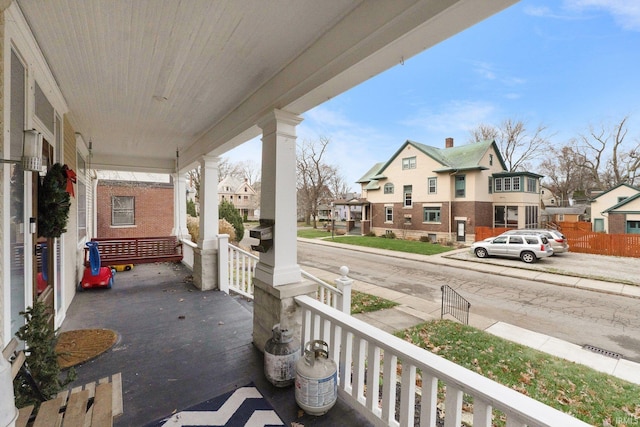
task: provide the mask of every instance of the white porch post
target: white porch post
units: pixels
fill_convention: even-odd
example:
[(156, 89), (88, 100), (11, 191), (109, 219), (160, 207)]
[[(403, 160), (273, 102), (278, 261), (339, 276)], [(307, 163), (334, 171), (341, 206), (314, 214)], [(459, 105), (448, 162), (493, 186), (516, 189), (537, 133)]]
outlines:
[(199, 193), (200, 213), (198, 246), (194, 251), (194, 260), (193, 273), (195, 285), (202, 290), (208, 290), (215, 289), (218, 285), (217, 269), (218, 261), (218, 245), (217, 241), (219, 216), (218, 209), (217, 189), (219, 172), (219, 157), (209, 156), (203, 156), (200, 162), (200, 189)]
[(190, 236), (187, 227), (187, 223), (186, 216), (187, 218), (186, 203), (186, 176), (182, 173), (172, 174), (174, 185), (174, 226), (171, 234), (176, 236), (180, 239), (190, 240)]
[(262, 168), (260, 220), (274, 220), (273, 233), (273, 247), (266, 252), (260, 254), (260, 259), (255, 271), (254, 286), (254, 320), (253, 335), (254, 345), (263, 352), (266, 341), (271, 337), (271, 328), (278, 323), (284, 328), (291, 330), (299, 337), (301, 320), (293, 298), (298, 295), (310, 293), (314, 290), (313, 284), (307, 282), (303, 283), (299, 265), (297, 264), (296, 195), (296, 136), (295, 129), (303, 118), (285, 111), (275, 110), (262, 118), (257, 124), (263, 130), (262, 147)]

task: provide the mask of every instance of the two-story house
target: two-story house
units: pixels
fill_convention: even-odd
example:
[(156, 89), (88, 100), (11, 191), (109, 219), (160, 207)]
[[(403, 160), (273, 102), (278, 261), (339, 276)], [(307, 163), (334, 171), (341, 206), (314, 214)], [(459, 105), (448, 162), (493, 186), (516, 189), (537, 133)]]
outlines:
[(242, 180), (238, 178), (230, 176), (228, 176), (218, 183), (218, 200), (220, 201), (225, 200), (232, 203), (239, 212), (242, 217), (251, 220), (256, 219), (257, 201), (257, 193), (249, 183), (247, 179)]
[[(416, 239), (426, 235), (433, 241), (473, 242), (475, 238), (475, 226), (524, 228), (537, 227), (539, 222), (540, 188), (539, 182), (541, 175), (529, 172), (509, 172), (494, 141), (486, 141), (455, 147), (453, 138), (446, 138), (444, 149), (407, 140), (386, 163), (377, 163), (357, 182), (361, 184), (363, 197), (370, 203), (363, 211), (363, 222), (370, 222), (370, 228), (377, 235), (394, 232), (398, 237)], [(369, 228), (363, 225), (363, 230)]]
[(591, 219), (593, 231), (615, 234), (631, 234), (640, 233), (640, 188), (626, 184), (620, 184), (600, 194), (591, 200)]

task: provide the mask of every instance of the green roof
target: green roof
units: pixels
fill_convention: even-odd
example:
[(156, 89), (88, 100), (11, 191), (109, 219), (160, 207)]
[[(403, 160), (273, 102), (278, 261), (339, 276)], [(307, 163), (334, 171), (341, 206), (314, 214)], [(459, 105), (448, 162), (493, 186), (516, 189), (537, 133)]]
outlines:
[(374, 179), (381, 179), (378, 175), (385, 163), (383, 162), (379, 162), (381, 163), (377, 163), (358, 180), (357, 179), (356, 183), (366, 183)]
[(434, 172), (453, 172), (469, 170), (485, 170), (488, 168), (479, 164), (488, 150), (493, 146), (496, 157), (496, 161), (500, 163), (504, 171), (508, 170), (495, 141), (483, 141), (450, 148), (438, 148), (413, 141), (407, 140), (391, 157), (387, 162), (376, 164), (356, 182), (358, 183), (367, 184), (366, 189), (375, 189), (379, 188), (377, 180), (386, 178), (383, 173), (387, 167), (404, 149), (407, 145), (411, 145), (443, 166), (432, 171)]

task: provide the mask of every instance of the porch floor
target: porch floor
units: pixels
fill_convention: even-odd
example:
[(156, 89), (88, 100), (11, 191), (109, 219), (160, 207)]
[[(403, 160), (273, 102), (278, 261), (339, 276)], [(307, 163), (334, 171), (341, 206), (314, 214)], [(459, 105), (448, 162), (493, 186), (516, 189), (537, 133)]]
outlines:
[(320, 417), (300, 415), (292, 387), (281, 389), (274, 387), (266, 380), (263, 370), (263, 355), (252, 345), (252, 303), (217, 291), (201, 292), (192, 284), (190, 271), (181, 264), (170, 263), (136, 265), (132, 271), (117, 273), (112, 290), (94, 289), (78, 293), (69, 309), (60, 331), (91, 328), (103, 328), (115, 330), (119, 335), (118, 341), (113, 348), (91, 361), (76, 367), (78, 378), (73, 385), (86, 383), (116, 372), (122, 372), (123, 385), (124, 415), (116, 419), (114, 426), (141, 426), (252, 382), (270, 403), (287, 426), (294, 421), (306, 426), (364, 426), (372, 425), (340, 399), (328, 413)]

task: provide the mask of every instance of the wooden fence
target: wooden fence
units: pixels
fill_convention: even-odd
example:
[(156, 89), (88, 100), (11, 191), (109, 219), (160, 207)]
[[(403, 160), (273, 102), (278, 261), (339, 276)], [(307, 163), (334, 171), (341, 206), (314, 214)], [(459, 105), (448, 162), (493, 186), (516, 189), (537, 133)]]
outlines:
[[(560, 230), (567, 238), (571, 252), (595, 254), (612, 256), (633, 257), (640, 257), (640, 235), (634, 234), (609, 234), (587, 230), (583, 229), (587, 223), (562, 223)], [(476, 227), (476, 242), (491, 237), (496, 236), (511, 229), (507, 228)], [(566, 224), (581, 224), (577, 225), (567, 226)]]

